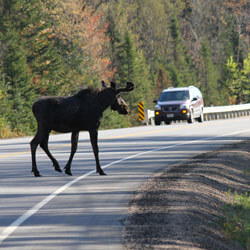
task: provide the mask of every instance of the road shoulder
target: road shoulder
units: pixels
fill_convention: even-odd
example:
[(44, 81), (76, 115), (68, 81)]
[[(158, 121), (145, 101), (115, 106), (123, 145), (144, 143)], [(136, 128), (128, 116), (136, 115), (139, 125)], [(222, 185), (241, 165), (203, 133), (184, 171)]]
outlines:
[(225, 238), (218, 224), (223, 214), (222, 207), (229, 201), (228, 190), (244, 193), (250, 190), (250, 175), (245, 173), (250, 171), (250, 141), (244, 141), (239, 143), (225, 146), (215, 151), (199, 155), (186, 162), (166, 168), (163, 172), (157, 174), (140, 188), (129, 203), (129, 214), (124, 223), (122, 238), (123, 244), (125, 249), (242, 249), (239, 245)]

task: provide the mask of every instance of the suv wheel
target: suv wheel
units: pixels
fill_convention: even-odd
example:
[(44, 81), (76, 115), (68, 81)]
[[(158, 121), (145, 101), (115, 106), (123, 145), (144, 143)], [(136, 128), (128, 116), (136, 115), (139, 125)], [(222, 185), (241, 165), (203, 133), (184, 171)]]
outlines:
[(159, 126), (161, 123), (161, 121), (157, 120), (155, 120), (155, 125)]
[(194, 123), (194, 118), (193, 109), (190, 114), (190, 116), (187, 121), (189, 122), (187, 123), (191, 123), (189, 124)]
[(200, 123), (204, 121), (204, 115), (202, 110), (199, 118), (198, 117), (198, 122), (200, 122)]

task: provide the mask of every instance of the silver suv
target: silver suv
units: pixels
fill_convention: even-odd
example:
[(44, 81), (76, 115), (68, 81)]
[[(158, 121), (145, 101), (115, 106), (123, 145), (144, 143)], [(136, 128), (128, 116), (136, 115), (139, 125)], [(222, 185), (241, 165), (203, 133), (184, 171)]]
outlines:
[(163, 90), (160, 96), (158, 101), (154, 99), (154, 103), (156, 103), (155, 109), (155, 124), (159, 126), (163, 120), (167, 124), (171, 124), (171, 121), (180, 120), (186, 120), (190, 123), (193, 123), (196, 118), (199, 122), (203, 122), (203, 112), (204, 104), (202, 95), (199, 89), (193, 86), (177, 88), (170, 88)]

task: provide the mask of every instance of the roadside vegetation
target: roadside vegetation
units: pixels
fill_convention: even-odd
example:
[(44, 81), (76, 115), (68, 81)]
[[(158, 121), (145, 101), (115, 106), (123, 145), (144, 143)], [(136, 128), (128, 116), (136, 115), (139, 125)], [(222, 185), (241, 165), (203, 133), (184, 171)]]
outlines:
[(0, 139), (13, 137), (17, 137), (24, 136), (24, 134), (23, 134), (15, 128), (12, 131), (10, 128), (6, 123), (6, 122), (2, 117), (0, 120)]
[(250, 68), (249, 45), (249, 0), (219, 0), (215, 2), (200, 0), (108, 0), (0, 0), (0, 137), (6, 137), (24, 134), (30, 134), (35, 131), (36, 125), (31, 110), (32, 103), (39, 97), (43, 95), (70, 95), (75, 93), (79, 88), (88, 86), (99, 87), (101, 80), (114, 81), (121, 85), (126, 81), (132, 81), (136, 86), (136, 90), (130, 95), (123, 95), (130, 107), (131, 112), (129, 117), (120, 117), (113, 112), (107, 111), (104, 117), (108, 117), (102, 127), (106, 128), (139, 125), (137, 117), (137, 103), (142, 100), (148, 108), (153, 108), (152, 100), (158, 97), (163, 88), (192, 85), (199, 87), (203, 93), (206, 106), (215, 105), (224, 105), (250, 102), (250, 89), (249, 76)]
[(229, 190), (228, 195), (229, 195), (232, 202), (227, 204), (224, 209), (225, 217), (223, 220), (223, 226), (225, 234), (227, 237), (238, 242), (239, 243), (245, 248), (249, 250), (250, 248), (250, 194), (246, 192), (245, 194), (238, 194), (236, 191), (233, 195)]

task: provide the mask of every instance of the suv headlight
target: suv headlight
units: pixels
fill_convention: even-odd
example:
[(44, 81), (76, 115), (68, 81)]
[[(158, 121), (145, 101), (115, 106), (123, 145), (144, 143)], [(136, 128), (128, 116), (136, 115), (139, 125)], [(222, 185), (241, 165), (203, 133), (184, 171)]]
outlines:
[(189, 113), (189, 109), (187, 104), (182, 104), (180, 107), (181, 112), (182, 114), (186, 114)]
[(188, 105), (187, 104), (183, 104), (180, 106), (180, 110), (186, 109), (187, 111), (188, 109)]
[(158, 111), (161, 110), (161, 106), (157, 104), (157, 106), (156, 104), (154, 109), (156, 110), (154, 111)]

